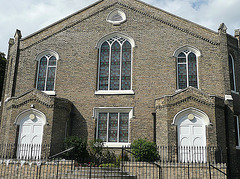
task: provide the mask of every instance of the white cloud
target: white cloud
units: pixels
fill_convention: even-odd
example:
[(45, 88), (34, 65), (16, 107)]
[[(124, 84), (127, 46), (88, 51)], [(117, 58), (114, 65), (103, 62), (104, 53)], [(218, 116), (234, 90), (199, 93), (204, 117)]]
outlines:
[[(31, 0), (23, 0), (19, 1), (13, 0), (8, 0), (4, 2), (4, 5), (0, 6), (0, 22), (1, 26), (0, 31), (0, 50), (7, 54), (8, 42), (9, 38), (13, 36), (16, 29), (20, 29), (22, 31), (22, 35), (26, 36), (75, 12), (97, 1), (95, 0), (37, 0), (39, 1)], [(194, 22), (209, 28), (217, 32), (219, 25), (223, 22), (227, 25), (228, 29), (228, 33), (233, 34), (235, 29), (240, 28), (240, 23), (239, 19), (240, 15), (239, 6), (239, 0), (169, 0), (141, 0), (166, 11)]]
[(162, 1), (154, 0), (148, 0), (148, 2), (158, 7), (171, 13), (189, 20), (204, 26), (211, 29), (215, 31), (217, 31), (219, 26), (221, 23), (225, 23), (227, 25), (228, 29), (228, 33), (233, 35), (234, 33), (234, 29), (240, 28), (240, 23), (239, 19), (240, 15), (239, 6), (239, 0), (183, 0), (160, 0)]

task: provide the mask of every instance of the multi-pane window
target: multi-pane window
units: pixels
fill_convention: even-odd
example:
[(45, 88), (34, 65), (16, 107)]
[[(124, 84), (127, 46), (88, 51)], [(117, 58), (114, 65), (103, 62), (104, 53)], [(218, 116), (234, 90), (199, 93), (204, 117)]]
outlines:
[(54, 91), (55, 85), (55, 80), (56, 70), (57, 60), (55, 56), (48, 54), (43, 56), (39, 59), (38, 67), (37, 84), (36, 85), (38, 90), (45, 91)]
[(98, 86), (98, 90), (103, 90), (107, 91), (112, 90), (131, 90), (131, 67), (132, 51), (132, 47), (128, 40), (118, 36), (115, 36), (103, 42), (100, 48), (99, 59), (99, 69)]
[(197, 67), (197, 59), (196, 55), (192, 52), (187, 50), (185, 50), (178, 55), (177, 60), (177, 81), (178, 89), (183, 89), (189, 86), (191, 86), (197, 88), (198, 88), (198, 84)]
[(236, 88), (235, 77), (235, 70), (234, 59), (230, 53), (229, 56), (229, 70), (230, 80), (230, 84), (231, 90), (236, 92)]
[(128, 143), (129, 139), (129, 112), (99, 112), (97, 118), (97, 138), (102, 140), (105, 142), (111, 142), (124, 143)]

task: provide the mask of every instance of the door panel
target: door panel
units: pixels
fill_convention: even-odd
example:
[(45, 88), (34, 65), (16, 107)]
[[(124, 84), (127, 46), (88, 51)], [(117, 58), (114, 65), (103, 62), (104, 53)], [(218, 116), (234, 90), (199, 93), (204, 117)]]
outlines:
[(190, 141), (189, 138), (185, 137), (184, 136), (181, 140), (181, 146), (189, 146), (190, 145)]
[(203, 127), (201, 126), (192, 126), (193, 130), (193, 134), (196, 135), (203, 135)]
[(37, 117), (33, 120), (32, 120), (28, 117), (27, 117), (23, 119), (22, 120), (20, 124), (19, 135), (18, 146), (17, 157), (21, 159), (28, 159), (32, 158), (36, 159), (40, 158), (41, 154), (41, 149), (43, 130), (43, 121), (41, 120), (42, 119)]
[(186, 115), (183, 121), (182, 119), (178, 125), (178, 131), (179, 151), (179, 160), (182, 162), (204, 162), (206, 157), (205, 153), (206, 141), (205, 143), (206, 138), (205, 133), (205, 126), (201, 121), (199, 118), (195, 117), (195, 119), (190, 121), (187, 117)]

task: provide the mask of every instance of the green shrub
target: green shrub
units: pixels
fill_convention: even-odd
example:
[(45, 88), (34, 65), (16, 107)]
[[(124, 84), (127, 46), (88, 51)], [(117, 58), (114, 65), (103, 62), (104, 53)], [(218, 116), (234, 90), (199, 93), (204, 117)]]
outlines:
[(139, 139), (134, 141), (133, 141), (132, 145), (131, 143), (132, 152), (136, 161), (145, 161), (152, 162), (158, 160), (159, 158), (157, 147), (155, 143), (154, 142), (148, 141), (145, 139)]
[(90, 142), (89, 149), (91, 157), (93, 157), (95, 161), (99, 164), (108, 163), (115, 163), (116, 161), (116, 157), (114, 153), (110, 151), (106, 148), (104, 148), (104, 144), (102, 140), (98, 139), (91, 141)]
[(65, 150), (66, 149), (73, 147), (74, 147), (74, 149), (71, 153), (67, 154), (67, 156), (72, 158), (72, 157), (78, 161), (79, 162), (83, 162), (85, 158), (86, 159), (87, 159), (89, 155), (87, 149), (87, 141), (84, 139), (80, 138), (76, 136), (70, 136), (66, 138), (64, 142), (65, 146)]
[(104, 163), (116, 163), (116, 157), (114, 152), (110, 151), (107, 149), (106, 148), (103, 152), (103, 154), (101, 158), (101, 162)]
[(123, 161), (129, 161), (128, 153), (124, 151), (123, 152), (123, 157), (121, 153), (119, 156), (120, 160)]
[(100, 139), (96, 139), (91, 141), (90, 140), (89, 147), (90, 155), (99, 158), (102, 156), (104, 147), (103, 141)]
[(130, 160), (128, 156), (127, 152), (123, 151), (123, 156), (122, 158), (122, 153), (118, 155), (118, 157), (116, 159), (116, 166), (120, 167), (121, 160), (122, 161), (129, 161)]

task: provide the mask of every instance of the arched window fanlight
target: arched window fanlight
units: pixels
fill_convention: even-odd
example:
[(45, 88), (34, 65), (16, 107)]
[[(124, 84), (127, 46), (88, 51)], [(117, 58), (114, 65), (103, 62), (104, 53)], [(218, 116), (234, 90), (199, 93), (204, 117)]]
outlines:
[(116, 9), (114, 10), (108, 14), (107, 18), (106, 20), (114, 25), (118, 25), (126, 21), (126, 14), (122, 11), (118, 9)]

